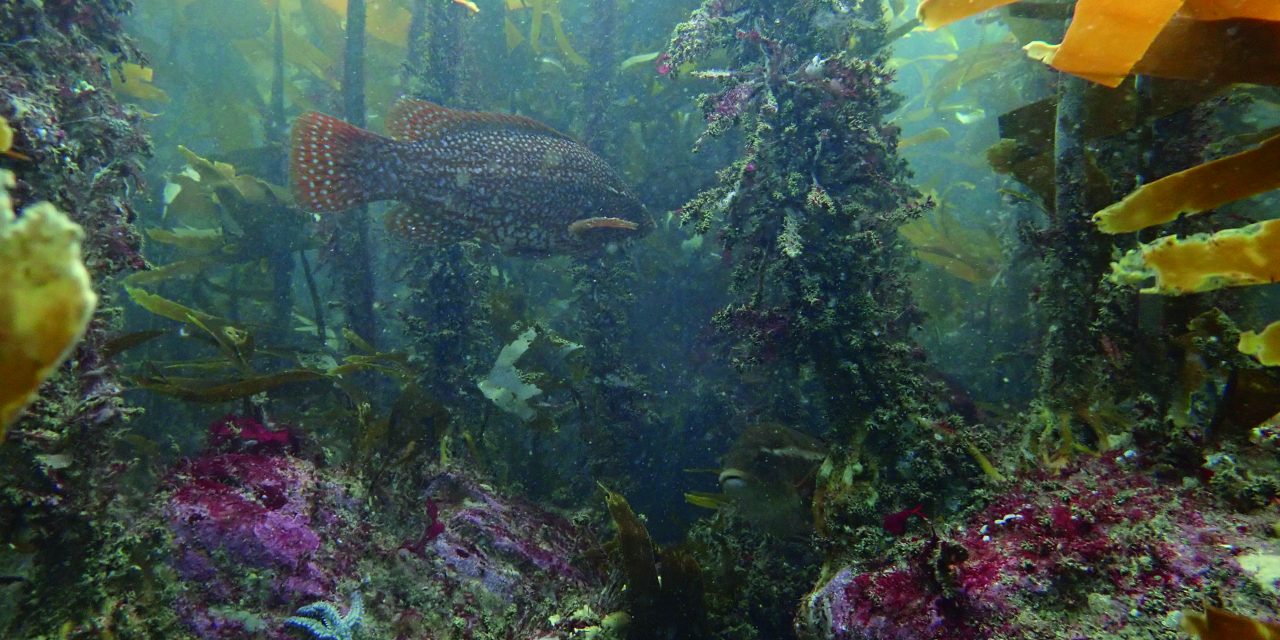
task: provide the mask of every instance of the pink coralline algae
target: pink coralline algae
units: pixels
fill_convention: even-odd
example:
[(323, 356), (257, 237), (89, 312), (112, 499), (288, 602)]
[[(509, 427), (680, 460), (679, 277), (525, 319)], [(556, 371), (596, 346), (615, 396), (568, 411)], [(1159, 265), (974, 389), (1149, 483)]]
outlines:
[(252, 419), (234, 415), (229, 415), (211, 424), (209, 428), (208, 448), (223, 451), (238, 451), (255, 453), (297, 451), (297, 439), (288, 427), (272, 429)]
[(566, 637), (591, 622), (568, 614), (586, 604), (603, 615), (620, 604), (609, 600), (602, 569), (586, 561), (597, 542), (590, 532), (557, 515), (498, 492), (472, 476), (452, 470), (440, 470), (425, 488), (428, 498), (422, 534), (401, 545), (397, 555), (411, 582), (435, 585), (437, 591), (432, 603), (420, 603), (402, 614), (407, 620), (449, 611), (462, 638), (482, 637), (493, 620), (509, 617), (519, 626), (518, 638)]
[(899, 559), (876, 565), (846, 565), (805, 599), (797, 624), (801, 637), (846, 640), (973, 640), (1001, 637), (1050, 638), (1092, 638), (1123, 631), (1147, 637), (1165, 637), (1172, 612), (1198, 605), (1212, 593), (1251, 592), (1243, 587), (1248, 581), (1234, 555), (1254, 550), (1275, 553), (1258, 523), (1216, 510), (1203, 491), (1162, 484), (1122, 465), (1099, 461), (1068, 475), (1028, 479), (956, 529), (943, 534), (912, 537), (898, 543)]
[(273, 430), (247, 418), (229, 417), (210, 426), (210, 451), (179, 464), (168, 480), (171, 487), (163, 512), (173, 537), (173, 564), (181, 579), (191, 585), (180, 604), (180, 613), (200, 638), (234, 638), (258, 628), (276, 629), (279, 619), (301, 604), (338, 597), (334, 589), (351, 563), (350, 556), (357, 546), (349, 500), (339, 485), (323, 480), (309, 461), (288, 455), (292, 438), (286, 430)]
[(533, 591), (558, 591), (582, 587), (594, 582), (572, 561), (582, 557), (592, 541), (588, 534), (560, 517), (524, 503), (500, 496), (478, 481), (461, 474), (443, 473), (435, 478), (427, 489), (435, 510), (418, 549), (418, 555), (442, 564), (442, 579), (450, 581), (477, 581), (486, 591), (507, 601), (523, 600), (536, 595)]

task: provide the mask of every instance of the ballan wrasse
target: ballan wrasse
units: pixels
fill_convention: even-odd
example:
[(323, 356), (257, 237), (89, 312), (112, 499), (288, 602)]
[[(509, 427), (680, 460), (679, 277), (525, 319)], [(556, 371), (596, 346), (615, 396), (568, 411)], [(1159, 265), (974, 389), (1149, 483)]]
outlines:
[(648, 232), (653, 226), (652, 218), (604, 160), (574, 140), (535, 120), (515, 115), (454, 110), (427, 102), (404, 100), (394, 106), (387, 119), (390, 139), (318, 112), (308, 112), (297, 118), (292, 131), (291, 171), (296, 201), (305, 210), (334, 213), (377, 200), (398, 200), (386, 219), (392, 234), (425, 244), (445, 244), (476, 238), (498, 245), (506, 253), (529, 255), (581, 253)]

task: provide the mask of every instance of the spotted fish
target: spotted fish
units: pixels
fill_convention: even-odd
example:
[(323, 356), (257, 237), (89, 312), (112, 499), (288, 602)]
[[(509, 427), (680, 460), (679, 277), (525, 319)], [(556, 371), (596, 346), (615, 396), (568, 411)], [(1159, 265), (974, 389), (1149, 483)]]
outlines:
[(643, 206), (602, 159), (574, 140), (535, 120), (515, 115), (454, 110), (424, 101), (402, 100), (387, 117), (390, 139), (321, 113), (309, 112), (297, 118), (292, 131), (291, 169), (295, 198), (301, 208), (321, 212), (341, 211), (376, 200), (398, 200), (387, 216), (387, 227), (395, 235), (426, 244), (444, 244), (476, 238), (495, 244), (507, 253), (531, 255), (578, 253), (652, 230), (653, 222)]

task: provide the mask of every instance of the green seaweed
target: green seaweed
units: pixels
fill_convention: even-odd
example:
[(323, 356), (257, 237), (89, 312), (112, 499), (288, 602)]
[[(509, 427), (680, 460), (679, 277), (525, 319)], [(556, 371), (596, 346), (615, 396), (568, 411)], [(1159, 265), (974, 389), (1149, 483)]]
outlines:
[(605, 495), (606, 504), (617, 530), (618, 549), (627, 583), (629, 601), (633, 609), (631, 613), (638, 620), (643, 620), (654, 613), (653, 609), (659, 603), (661, 586), (657, 569), (653, 543), (645, 525), (632, 509), (625, 497), (599, 484)]
[(212, 403), (223, 402), (245, 398), (289, 384), (319, 380), (327, 377), (324, 372), (304, 369), (293, 369), (270, 374), (259, 375), (235, 381), (220, 383), (201, 378), (149, 377), (135, 377), (133, 381), (136, 387), (193, 402)]

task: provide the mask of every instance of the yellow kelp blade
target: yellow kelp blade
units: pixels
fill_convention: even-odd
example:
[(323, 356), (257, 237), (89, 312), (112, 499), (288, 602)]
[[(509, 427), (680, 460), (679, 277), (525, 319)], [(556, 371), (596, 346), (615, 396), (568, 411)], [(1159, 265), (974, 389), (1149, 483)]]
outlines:
[(926, 30), (934, 30), (951, 23), (988, 10), (1013, 3), (1019, 0), (923, 0), (917, 10), (917, 16)]
[(626, 70), (633, 67), (649, 63), (655, 61), (661, 54), (660, 50), (648, 53), (633, 55), (622, 62), (619, 67), (619, 70)]
[(1110, 278), (1119, 284), (1140, 285), (1153, 278), (1155, 283), (1140, 292), (1176, 295), (1204, 292), (1232, 286), (1247, 286), (1280, 282), (1280, 220), (1269, 220), (1241, 228), (1224, 230), (1211, 234), (1198, 234), (1184, 239), (1167, 236), (1129, 251), (1118, 261), (1112, 264), (1113, 272)]
[(1026, 64), (1024, 59), (1017, 55), (1017, 47), (1007, 41), (979, 46), (962, 52), (953, 60), (938, 70), (934, 84), (927, 89), (926, 105), (931, 108), (936, 108), (945, 99), (973, 82), (989, 78), (1020, 65)]
[(153, 83), (154, 73), (153, 69), (132, 63), (123, 63), (119, 69), (115, 69), (109, 74), (114, 92), (118, 95), (141, 100), (159, 102), (168, 102), (170, 99), (167, 93), (157, 87)]
[(716, 510), (723, 508), (730, 503), (730, 499), (726, 496), (720, 493), (698, 492), (686, 492), (684, 495), (686, 503), (702, 508)]
[(250, 376), (244, 379), (220, 382), (197, 378), (144, 377), (133, 380), (134, 384), (140, 388), (194, 402), (217, 403), (231, 401), (256, 395), (283, 385), (320, 380), (326, 377), (326, 373), (305, 369), (292, 369), (274, 373)]
[(226, 243), (221, 229), (197, 229), (184, 227), (175, 229), (148, 228), (144, 229), (149, 239), (155, 242), (174, 246), (189, 252), (200, 253), (208, 253), (222, 248)]
[(210, 269), (227, 264), (233, 260), (232, 256), (214, 254), (194, 257), (190, 259), (177, 261), (143, 271), (139, 271), (129, 275), (124, 281), (127, 285), (136, 287), (154, 285), (158, 283), (177, 278), (193, 278), (206, 275)]
[[(406, 47), (409, 23), (411, 16), (409, 10), (394, 2), (385, 1), (366, 4), (366, 29), (369, 34), (380, 41), (400, 47)], [(347, 0), (319, 0), (327, 9), (344, 20), (347, 12)]]
[(1194, 167), (1165, 177), (1140, 187), (1118, 202), (1094, 214), (1093, 219), (1102, 232), (1110, 234), (1130, 232), (1169, 222), (1184, 214), (1195, 214), (1280, 187), (1280, 134), (1266, 140), (1255, 148)]
[(899, 139), (897, 147), (899, 151), (918, 145), (945, 140), (951, 137), (950, 131), (943, 127), (934, 127), (911, 136)]
[(1253, 356), (1262, 364), (1266, 366), (1275, 366), (1280, 365), (1280, 321), (1269, 323), (1261, 332), (1246, 331), (1241, 333), (1238, 344), (1238, 352)]
[(532, 11), (530, 33), (528, 39), (531, 46), (536, 53), (541, 53), (541, 46), (540, 41), (544, 16), (550, 22), (555, 40), (559, 49), (568, 61), (576, 65), (587, 65), (586, 60), (571, 46), (563, 27), (563, 18), (560, 5), (560, 0), (530, 0), (528, 5)]
[(12, 146), (14, 135), (13, 130), (6, 119), (0, 115), (0, 153), (6, 152), (10, 150)]
[(525, 41), (524, 37), (510, 17), (504, 17), (504, 32), (506, 40), (507, 49), (509, 52), (513, 50)]

